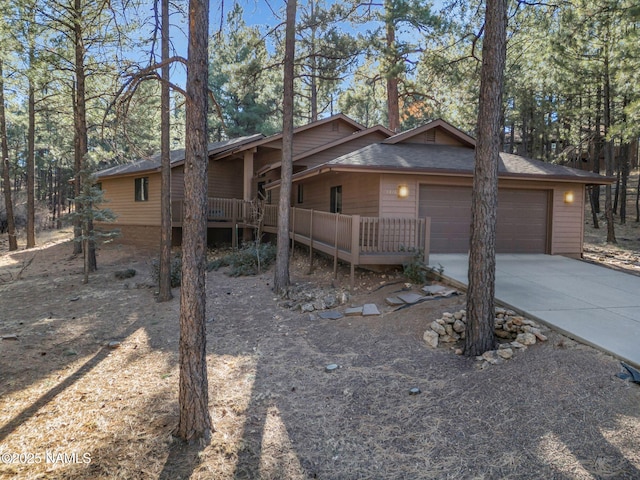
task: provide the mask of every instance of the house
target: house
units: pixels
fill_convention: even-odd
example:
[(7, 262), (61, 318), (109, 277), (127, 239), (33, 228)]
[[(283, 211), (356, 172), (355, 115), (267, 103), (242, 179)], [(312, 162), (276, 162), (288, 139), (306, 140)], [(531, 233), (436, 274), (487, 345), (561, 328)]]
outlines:
[[(267, 137), (257, 134), (210, 144), (208, 148), (209, 160), (208, 180), (209, 204), (209, 229), (212, 236), (223, 233), (229, 239), (235, 242), (237, 232), (251, 228), (248, 212), (248, 202), (258, 197), (269, 196), (264, 187), (280, 177), (279, 172), (282, 148), (282, 135), (278, 134)], [(161, 168), (159, 155), (130, 164), (117, 166), (97, 172), (96, 180), (102, 188), (107, 205), (117, 216), (117, 221), (108, 228), (118, 228), (121, 232), (119, 242), (152, 245), (159, 243), (161, 219), (160, 202)], [(381, 126), (366, 128), (341, 113), (294, 129), (294, 172), (302, 171), (391, 136), (392, 132)], [(179, 244), (181, 236), (182, 202), (184, 194), (184, 150), (171, 152), (171, 185), (173, 238)]]
[[(395, 135), (384, 127), (367, 128), (340, 114), (294, 129), (292, 239), (356, 265), (403, 263), (416, 250), (435, 253), (468, 251), (475, 139), (441, 120)], [(585, 185), (610, 183), (610, 179), (592, 173), (503, 153), (500, 160), (497, 252), (530, 252), (579, 256), (582, 252)], [(227, 232), (236, 243), (238, 232), (248, 235), (253, 224), (251, 209), (253, 198), (264, 197), (267, 204), (264, 208), (264, 231), (274, 232), (277, 221), (275, 208), (278, 203), (282, 136), (255, 135), (212, 144), (209, 150), (209, 202), (208, 225), (211, 232)], [(156, 157), (129, 165), (105, 170), (96, 174), (111, 208), (118, 216), (117, 225), (122, 231), (122, 241), (149, 244), (158, 243), (160, 223), (160, 160)], [(175, 152), (172, 157), (172, 221), (175, 239), (180, 239), (182, 213), (184, 152)]]
[[(430, 218), (429, 251), (433, 253), (464, 253), (468, 252), (471, 215), (471, 194), (474, 164), (474, 139), (441, 119), (391, 137), (294, 174), (292, 204), (301, 208), (385, 218)], [(542, 162), (502, 152), (499, 167), (499, 184), (496, 249), (500, 253), (546, 253), (579, 257), (582, 253), (586, 185), (611, 183), (611, 179), (586, 171)], [(277, 198), (278, 182), (266, 186), (273, 191), (272, 197)]]

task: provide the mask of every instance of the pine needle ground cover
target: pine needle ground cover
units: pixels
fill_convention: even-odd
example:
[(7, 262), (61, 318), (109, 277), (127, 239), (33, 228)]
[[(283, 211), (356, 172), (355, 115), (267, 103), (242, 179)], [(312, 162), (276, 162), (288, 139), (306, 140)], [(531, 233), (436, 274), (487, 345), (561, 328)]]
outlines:
[[(620, 364), (611, 357), (552, 332), (547, 342), (533, 346), (508, 362), (479, 371), (474, 360), (454, 355), (449, 348), (428, 348), (421, 337), (427, 326), (444, 312), (464, 309), (464, 295), (422, 303), (392, 313), (383, 303), (405, 280), (398, 271), (384, 274), (360, 271), (349, 304), (374, 303), (382, 308), (382, 316), (326, 320), (291, 309), (271, 292), (272, 271), (253, 277), (229, 277), (223, 270), (208, 272), (208, 363), (211, 413), (216, 431), (209, 446), (185, 446), (170, 436), (178, 418), (178, 297), (166, 304), (155, 303), (151, 268), (156, 253), (109, 244), (98, 252), (100, 269), (82, 286), (82, 258), (72, 256), (68, 236), (40, 242), (39, 250), (0, 255), (0, 335), (16, 335), (17, 339), (0, 340), (0, 478), (95, 479), (307, 479), (577, 478), (640, 478), (640, 388), (615, 377)], [(292, 276), (297, 283), (333, 291), (348, 284), (348, 268), (340, 269), (338, 281), (332, 281), (331, 261), (316, 260), (311, 275), (306, 252), (293, 255)], [(114, 272), (135, 268), (136, 276), (118, 280)], [(339, 366), (328, 374), (324, 367), (333, 363)], [(415, 386), (422, 392), (416, 396), (409, 393)]]

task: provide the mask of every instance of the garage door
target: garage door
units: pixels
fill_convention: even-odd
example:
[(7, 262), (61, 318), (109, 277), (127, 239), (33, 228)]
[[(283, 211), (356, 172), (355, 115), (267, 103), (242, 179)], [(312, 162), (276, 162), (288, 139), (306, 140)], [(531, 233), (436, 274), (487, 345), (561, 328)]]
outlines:
[[(499, 198), (496, 239), (496, 249), (498, 253), (547, 253), (548, 205), (548, 191), (537, 190), (500, 189)], [(420, 185), (419, 212), (420, 217), (431, 217), (431, 253), (466, 253), (469, 248), (469, 236), (471, 217), (471, 187)]]

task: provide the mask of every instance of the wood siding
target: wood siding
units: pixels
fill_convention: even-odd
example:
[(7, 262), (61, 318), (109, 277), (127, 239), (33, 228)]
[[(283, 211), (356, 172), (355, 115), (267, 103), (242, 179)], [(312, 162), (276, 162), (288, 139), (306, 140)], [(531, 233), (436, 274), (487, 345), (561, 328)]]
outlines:
[[(161, 176), (158, 172), (144, 175), (102, 180), (102, 188), (106, 202), (103, 206), (112, 210), (118, 216), (113, 225), (148, 225), (159, 226), (161, 222), (160, 202), (161, 196)], [(149, 178), (149, 201), (135, 201), (135, 179), (145, 176)]]
[(295, 134), (293, 144), (293, 155), (295, 156), (304, 152), (329, 143), (352, 134), (357, 131), (354, 127), (338, 119), (328, 123), (311, 128)]
[[(549, 253), (576, 256), (580, 256), (582, 252), (584, 215), (584, 185), (575, 183), (507, 180), (499, 180), (499, 188), (511, 189), (550, 190), (551, 192), (548, 232), (550, 243)], [(472, 178), (454, 177), (421, 176), (382, 174), (380, 181), (380, 217), (410, 217), (418, 215), (419, 200), (417, 194), (420, 184), (463, 186), (472, 187)], [(401, 184), (407, 185), (409, 189), (409, 197), (403, 199), (397, 198), (397, 187)], [(570, 204), (564, 203), (564, 191), (574, 191), (574, 202)]]
[[(402, 218), (411, 217), (417, 217), (418, 213), (418, 182), (416, 176), (410, 175), (402, 175), (384, 174), (380, 176), (380, 217), (398, 217)], [(407, 185), (409, 192), (408, 198), (398, 198), (398, 185)]]
[(380, 132), (371, 132), (370, 134), (351, 140), (334, 147), (327, 149), (295, 162), (295, 165), (304, 165), (305, 168), (312, 168), (364, 147), (374, 143), (378, 143), (387, 138), (385, 135)]
[(180, 200), (184, 198), (184, 166), (181, 165), (171, 170), (171, 196), (172, 200)]
[(208, 179), (208, 197), (243, 199), (243, 159), (227, 159), (209, 162)]
[(437, 127), (435, 128), (421, 133), (406, 139), (399, 143), (422, 144), (433, 144), (459, 146), (468, 146), (442, 128)]
[[(319, 177), (312, 177), (301, 182), (295, 182), (292, 192), (292, 205), (302, 208), (323, 211), (330, 211), (330, 195), (331, 187), (342, 185), (342, 213), (348, 215), (358, 214), (365, 216), (379, 216), (379, 174), (363, 174), (353, 175), (341, 173), (337, 174), (323, 175)], [(297, 203), (297, 184), (303, 184), (304, 196), (302, 203)], [(273, 192), (275, 199), (276, 191)]]
[[(585, 196), (584, 185), (580, 184), (560, 184), (554, 186), (553, 193), (552, 207), (553, 215), (552, 234), (551, 253), (578, 256), (582, 254), (584, 226)], [(574, 199), (573, 203), (564, 203), (564, 194), (568, 191), (573, 192)]]

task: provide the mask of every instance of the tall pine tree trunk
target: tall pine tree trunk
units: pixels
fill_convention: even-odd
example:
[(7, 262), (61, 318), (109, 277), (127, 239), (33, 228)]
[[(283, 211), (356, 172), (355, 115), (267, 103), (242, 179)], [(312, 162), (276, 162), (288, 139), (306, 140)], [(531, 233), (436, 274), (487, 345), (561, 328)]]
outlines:
[(274, 279), (274, 289), (277, 293), (281, 293), (290, 285), (289, 268), (289, 222), (293, 150), (293, 122), (294, 88), (295, 33), (296, 9), (296, 0), (287, 0), (286, 11), (286, 21), (283, 98), (283, 141), (281, 171), (281, 182), (278, 215), (277, 251)]
[[(162, 78), (161, 89), (161, 191), (161, 240), (159, 274), (159, 290), (158, 301), (163, 302), (168, 301), (172, 298), (171, 285), (171, 250), (172, 236), (171, 213), (171, 175), (170, 152), (170, 66), (167, 62), (162, 68), (161, 74)], [(169, 57), (169, 0), (161, 0), (161, 49), (162, 61), (167, 61)]]
[(627, 188), (628, 182), (631, 148), (630, 143), (626, 142), (622, 145), (620, 161), (621, 177), (620, 204), (619, 216), (620, 215), (620, 224), (626, 224)]
[(18, 249), (15, 226), (15, 221), (11, 191), (9, 156), (6, 122), (5, 104), (4, 95), (4, 83), (3, 64), (0, 58), (0, 137), (2, 162), (5, 208), (6, 214), (9, 245), (9, 251), (14, 251)]
[[(604, 101), (604, 109), (603, 113), (605, 132), (605, 143), (604, 147), (605, 167), (606, 175), (610, 177), (613, 176), (613, 139), (607, 138), (611, 125), (611, 89), (610, 80), (609, 57), (608, 50), (606, 50), (604, 61)], [(612, 198), (612, 188), (610, 183), (605, 186), (605, 217), (607, 224), (607, 235), (606, 239), (607, 243), (616, 243)]]
[[(35, 89), (33, 84), (33, 80), (29, 77), (28, 96), (28, 121), (27, 144), (27, 159), (26, 163), (27, 175), (27, 227), (26, 236), (27, 236), (26, 249), (35, 247), (35, 153)], [(33, 53), (29, 56), (33, 59)]]
[(386, 36), (386, 46), (388, 51), (389, 61), (388, 68), (392, 69), (387, 74), (387, 78), (386, 82), (387, 92), (387, 103), (388, 121), (389, 129), (394, 132), (398, 132), (400, 128), (399, 99), (398, 83), (399, 83), (396, 64), (398, 60), (397, 57), (396, 36), (395, 27), (392, 17), (389, 11), (392, 8), (386, 0), (385, 5), (387, 13)]
[(207, 135), (207, 104), (208, 71), (207, 60), (209, 4), (207, 0), (189, 0), (189, 26), (186, 113), (186, 131), (184, 175), (184, 200), (182, 262), (182, 283), (180, 301), (180, 337), (179, 422), (176, 435), (188, 442), (199, 441), (210, 443), (212, 427), (208, 406), (208, 383), (206, 361), (206, 260), (208, 164)]
[(506, 0), (487, 0), (485, 18), (485, 34), (483, 44), (481, 78), (478, 118), (478, 139), (475, 152), (475, 166), (472, 197), (472, 217), (468, 277), (467, 312), (468, 318), (465, 341), (465, 355), (476, 356), (494, 348), (495, 344), (494, 324), (495, 260), (496, 226), (498, 187), (498, 173), (504, 68), (506, 56)]
[[(74, 96), (73, 102), (74, 112), (74, 148), (75, 190), (76, 197), (81, 194), (83, 188), (82, 181), (86, 167), (86, 156), (88, 152), (87, 116), (86, 107), (86, 80), (84, 35), (83, 0), (74, 0), (74, 6), (73, 10), (74, 16), (74, 49), (75, 63), (74, 67), (75, 79), (73, 92)], [(94, 240), (90, 239), (86, 244), (87, 249), (86, 253), (89, 270), (91, 273), (97, 269)], [(83, 225), (80, 218), (74, 228), (74, 234), (77, 240), (79, 235), (83, 235)], [(88, 222), (84, 227), (90, 230), (84, 235), (93, 236), (93, 222)], [(79, 253), (83, 250), (81, 242), (75, 242), (74, 253)], [(82, 216), (83, 209), (91, 207), (76, 203), (76, 208)]]

